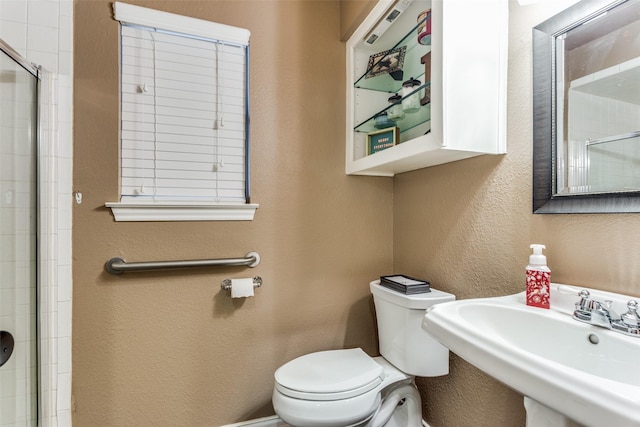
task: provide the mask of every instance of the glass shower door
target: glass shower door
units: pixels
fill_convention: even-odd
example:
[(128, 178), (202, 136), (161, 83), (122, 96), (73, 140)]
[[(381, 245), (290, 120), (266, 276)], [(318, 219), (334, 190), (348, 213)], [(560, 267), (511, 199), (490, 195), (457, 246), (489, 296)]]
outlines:
[(37, 406), (38, 365), (37, 350), (37, 234), (37, 92), (38, 84), (37, 71), (21, 60), (17, 54), (0, 40), (0, 365), (0, 427), (10, 427), (36, 426), (38, 417)]

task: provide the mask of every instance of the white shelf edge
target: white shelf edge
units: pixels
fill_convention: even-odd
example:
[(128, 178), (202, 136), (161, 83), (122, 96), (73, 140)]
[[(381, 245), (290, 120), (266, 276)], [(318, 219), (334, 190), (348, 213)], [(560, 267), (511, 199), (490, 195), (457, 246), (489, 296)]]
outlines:
[(166, 204), (135, 203), (107, 202), (104, 206), (111, 209), (116, 221), (142, 222), (147, 221), (248, 221), (253, 220), (258, 204)]

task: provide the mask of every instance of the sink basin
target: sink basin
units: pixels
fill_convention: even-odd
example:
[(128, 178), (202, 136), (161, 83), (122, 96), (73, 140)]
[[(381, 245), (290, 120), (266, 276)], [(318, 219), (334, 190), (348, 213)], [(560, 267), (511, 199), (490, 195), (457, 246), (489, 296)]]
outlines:
[(626, 304), (632, 297), (585, 288), (573, 288), (565, 285), (551, 284), (551, 310), (526, 306), (524, 293), (502, 297), (461, 300), (435, 305), (425, 314), (422, 327), (450, 350), (496, 379), (526, 396), (586, 426), (640, 426), (640, 337), (634, 337), (574, 320), (571, 316), (578, 300), (577, 291), (587, 289), (595, 300), (612, 300), (614, 310), (619, 313), (626, 313)]

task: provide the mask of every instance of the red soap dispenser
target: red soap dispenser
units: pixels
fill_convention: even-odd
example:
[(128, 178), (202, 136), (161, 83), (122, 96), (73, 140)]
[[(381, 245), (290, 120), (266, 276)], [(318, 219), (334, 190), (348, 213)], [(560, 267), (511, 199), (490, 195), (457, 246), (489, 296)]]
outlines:
[(537, 244), (533, 244), (529, 246), (534, 250), (529, 259), (529, 264), (526, 268), (526, 305), (549, 309), (550, 307), (550, 274), (551, 272), (546, 263), (546, 256), (542, 255), (542, 250), (546, 248), (544, 245)]

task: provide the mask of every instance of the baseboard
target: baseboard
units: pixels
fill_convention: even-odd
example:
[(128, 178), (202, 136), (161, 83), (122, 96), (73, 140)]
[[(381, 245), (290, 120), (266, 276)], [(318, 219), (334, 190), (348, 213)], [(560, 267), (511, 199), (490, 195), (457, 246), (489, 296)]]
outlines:
[[(220, 427), (291, 427), (290, 425), (285, 423), (276, 416), (271, 416), (238, 423), (225, 425)], [(430, 427), (426, 421), (422, 420), (422, 427)]]
[(269, 416), (271, 417), (266, 417), (252, 420), (238, 423), (225, 425), (220, 427), (290, 427), (290, 425), (283, 422), (279, 417), (275, 416)]

